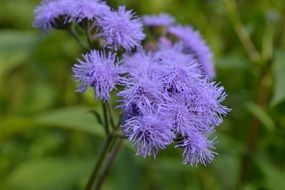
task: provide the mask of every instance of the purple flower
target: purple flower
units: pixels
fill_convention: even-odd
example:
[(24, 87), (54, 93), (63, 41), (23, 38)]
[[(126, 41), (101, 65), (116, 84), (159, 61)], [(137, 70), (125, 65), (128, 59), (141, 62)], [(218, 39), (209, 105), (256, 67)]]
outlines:
[(34, 20), (33, 25), (35, 28), (39, 28), (45, 31), (49, 31), (52, 28), (62, 28), (68, 23), (69, 11), (68, 6), (69, 8), (68, 1), (66, 0), (44, 0), (46, 1), (42, 1), (40, 5), (36, 7), (34, 11), (35, 15), (35, 19)]
[(184, 138), (184, 139), (177, 143), (176, 147), (179, 147), (184, 149), (183, 155), (184, 159), (184, 163), (197, 166), (200, 162), (204, 165), (211, 162), (214, 158), (214, 155), (217, 154), (210, 149), (214, 149), (215, 139), (214, 140), (210, 140), (205, 136), (198, 132), (199, 131), (192, 130), (188, 137)]
[(231, 110), (221, 104), (225, 99), (226, 95), (223, 87), (219, 87), (216, 83), (213, 82), (209, 83), (205, 80), (200, 83), (205, 87), (196, 92), (196, 108), (192, 110), (192, 111), (204, 121), (207, 126), (209, 126), (207, 130), (205, 131), (210, 131), (215, 127), (221, 124), (223, 120), (222, 117), (226, 115), (226, 114)]
[[(172, 132), (183, 140), (179, 142), (177, 146), (184, 148), (184, 157), (185, 163), (194, 165), (199, 163), (205, 164), (213, 159), (213, 153), (209, 150), (213, 145), (213, 141), (208, 140), (206, 136), (211, 134), (222, 121), (222, 117), (228, 113), (230, 110), (221, 104), (226, 96), (223, 88), (214, 83), (209, 82), (202, 74), (201, 70), (191, 55), (182, 53), (183, 46), (177, 44), (172, 47), (163, 47), (157, 52), (150, 54), (145, 54), (142, 50), (124, 59), (124, 72), (127, 73), (124, 77), (122, 85), (126, 88), (117, 94), (122, 97), (122, 107), (124, 111), (123, 123), (127, 123), (127, 127), (122, 128), (131, 141), (135, 143), (136, 134), (142, 134), (143, 131), (134, 132), (130, 130), (131, 126), (142, 118), (150, 113), (154, 115), (164, 112), (163, 117), (170, 123)], [(153, 149), (153, 146), (145, 143), (142, 149), (139, 145), (136, 144), (139, 154), (143, 155), (156, 154), (159, 149)], [(138, 128), (149, 134), (150, 128), (145, 128), (142, 127)]]
[(158, 43), (158, 47), (161, 48), (170, 48), (172, 45), (171, 41), (169, 41), (171, 40), (165, 37), (160, 37)]
[(111, 53), (107, 54), (93, 50), (83, 56), (83, 60), (78, 60), (80, 64), (74, 64), (73, 69), (74, 79), (80, 81), (80, 85), (77, 90), (79, 92), (84, 92), (88, 86), (94, 88), (96, 97), (105, 101), (110, 98), (110, 92), (115, 89), (115, 85), (119, 82), (120, 78), (119, 76), (120, 70), (118, 64), (115, 63), (116, 59), (116, 55)]
[(97, 35), (102, 36), (105, 38), (105, 42), (107, 46), (114, 46), (115, 49), (122, 47), (126, 49), (126, 50), (130, 50), (135, 47), (140, 45), (145, 36), (144, 32), (143, 34), (142, 24), (139, 19), (134, 17), (134, 13), (131, 11), (126, 11), (125, 7), (121, 5), (118, 9), (118, 11), (114, 11), (110, 12), (101, 18), (97, 19), (97, 23), (100, 29), (100, 33)]
[(165, 147), (172, 143), (176, 135), (172, 131), (171, 124), (166, 116), (165, 118), (162, 114), (154, 113), (150, 110), (146, 110), (143, 112), (147, 114), (141, 116), (137, 116), (129, 119), (123, 124), (123, 130), (125, 134), (131, 142), (133, 142), (137, 150), (137, 155), (145, 156), (152, 156), (156, 157), (158, 150), (167, 148)]
[(194, 30), (191, 26), (182, 26), (176, 25), (178, 26), (171, 26), (168, 30), (169, 33), (177, 37), (183, 42), (185, 47), (183, 51), (184, 53), (192, 55), (202, 67), (204, 73), (208, 78), (209, 79), (213, 79), (215, 76), (215, 71), (213, 62), (212, 53), (210, 49), (205, 42), (199, 32)]
[(175, 22), (175, 19), (171, 16), (167, 14), (161, 13), (163, 14), (155, 15), (148, 15), (143, 17), (143, 21), (144, 25), (149, 26), (169, 26)]
[(201, 74), (200, 70), (195, 63), (195, 60), (188, 56), (182, 54), (178, 52), (173, 51), (173, 49), (167, 49), (157, 53), (154, 57), (154, 59), (160, 66), (160, 79), (163, 84), (165, 90), (171, 96), (175, 94), (183, 93), (186, 96), (188, 96), (195, 86), (197, 80), (200, 80)]
[(165, 94), (163, 94), (162, 89), (162, 84), (158, 82), (159, 81), (154, 78), (149, 77), (151, 76), (147, 76), (147, 73), (143, 75), (133, 76), (131, 76), (128, 78), (123, 79), (123, 85), (125, 89), (119, 92), (118, 95), (119, 96), (123, 98), (121, 107), (123, 108), (125, 113), (130, 116), (138, 114), (143, 114), (141, 113), (145, 110), (156, 110), (160, 104), (164, 101), (165, 97), (164, 98)]
[(104, 15), (108, 12), (110, 12), (110, 8), (106, 4), (106, 3), (100, 0), (44, 0), (35, 10), (35, 19), (33, 24), (35, 28), (40, 28), (46, 31), (50, 30), (52, 28), (62, 28), (72, 21), (80, 22), (84, 19), (92, 20), (96, 18), (100, 17)]
[(93, 20), (97, 18), (101, 17), (106, 14), (110, 12), (110, 8), (104, 1), (100, 0), (69, 0), (69, 15), (71, 20), (75, 20), (76, 22), (80, 22), (84, 19)]
[(138, 77), (139, 75), (143, 75), (149, 71), (151, 66), (152, 66), (151, 61), (151, 56), (148, 54), (142, 49), (138, 49), (137, 52), (136, 52), (132, 54), (128, 54), (126, 53), (123, 57), (123, 63), (122, 67), (126, 74), (127, 73), (131, 76)]

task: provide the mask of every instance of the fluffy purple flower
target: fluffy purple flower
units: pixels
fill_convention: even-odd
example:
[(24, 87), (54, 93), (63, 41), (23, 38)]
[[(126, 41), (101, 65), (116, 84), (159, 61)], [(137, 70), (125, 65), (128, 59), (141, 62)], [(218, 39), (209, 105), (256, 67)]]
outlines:
[[(223, 88), (214, 83), (210, 83), (202, 74), (201, 70), (192, 56), (182, 52), (183, 46), (178, 44), (172, 47), (165, 47), (156, 52), (149, 54), (140, 51), (126, 58), (124, 64), (129, 65), (124, 67), (124, 72), (129, 72), (125, 77), (122, 84), (126, 88), (117, 94), (123, 98), (122, 107), (124, 111), (123, 123), (128, 123), (127, 128), (124, 128), (125, 134), (129, 137), (135, 132), (129, 130), (129, 127), (140, 118), (150, 113), (155, 114), (162, 112), (167, 119), (171, 126), (171, 131), (176, 135), (183, 140), (178, 143), (177, 147), (184, 147), (184, 157), (185, 163), (194, 165), (199, 163), (205, 164), (213, 159), (213, 154), (209, 149), (213, 146), (213, 142), (208, 140), (206, 136), (211, 134), (222, 121), (222, 117), (230, 110), (221, 104), (226, 96)], [(149, 154), (138, 153), (144, 155), (153, 154), (151, 145), (149, 149), (143, 148), (136, 148)], [(148, 133), (149, 128), (146, 128), (140, 127)], [(129, 138), (133, 143), (135, 138)], [(159, 149), (154, 149), (155, 154)], [(142, 133), (142, 130), (137, 133)]]
[(118, 64), (116, 64), (116, 55), (111, 53), (106, 55), (106, 54), (93, 50), (83, 56), (83, 60), (78, 60), (80, 64), (74, 64), (73, 69), (74, 79), (80, 81), (80, 85), (77, 90), (79, 92), (84, 92), (88, 86), (94, 88), (96, 97), (105, 101), (110, 98), (110, 92), (115, 89), (115, 85), (119, 82), (120, 79), (119, 74), (120, 70)]
[(142, 40), (144, 39), (145, 35), (143, 32), (142, 24), (140, 20), (137, 18), (135, 18), (134, 13), (131, 11), (127, 11), (124, 6), (120, 6), (117, 11), (114, 11), (110, 12), (101, 18), (100, 17), (97, 21), (97, 25), (99, 26), (100, 30), (99, 36), (103, 36), (105, 38), (105, 42), (107, 46), (114, 46), (116, 50), (117, 48), (122, 47), (126, 49), (126, 50), (130, 50), (135, 47), (140, 45)]
[(204, 165), (211, 162), (214, 158), (214, 155), (217, 154), (210, 149), (214, 149), (215, 139), (214, 140), (210, 140), (205, 136), (198, 132), (193, 130), (190, 135), (177, 143), (176, 147), (179, 147), (184, 149), (183, 155), (184, 159), (184, 163), (197, 166), (200, 162)]
[(106, 4), (106, 3), (100, 0), (44, 0), (35, 10), (35, 19), (33, 23), (34, 27), (44, 29), (42, 30), (47, 31), (53, 28), (60, 28), (73, 21), (80, 22), (84, 19), (92, 20), (96, 18), (100, 17), (104, 15), (108, 12), (110, 12), (110, 8)]
[(149, 71), (151, 66), (152, 66), (151, 61), (151, 57), (149, 54), (145, 53), (143, 49), (138, 49), (137, 52), (136, 52), (132, 54), (125, 54), (123, 57), (123, 63), (122, 67), (126, 74), (127, 73), (131, 76), (138, 77), (139, 75), (143, 75)]
[(166, 50), (159, 52), (154, 56), (154, 60), (160, 65), (160, 79), (163, 84), (165, 90), (171, 95), (182, 93), (186, 96), (189, 96), (189, 92), (191, 92), (195, 86), (197, 80), (200, 80), (201, 72), (195, 63), (195, 60), (188, 56), (174, 51), (170, 49), (166, 49)]
[(221, 104), (225, 99), (226, 95), (224, 91), (224, 88), (219, 86), (215, 83), (213, 82), (209, 83), (205, 80), (201, 81), (201, 85), (205, 86), (198, 91), (197, 91), (194, 97), (195, 97), (196, 101), (196, 108), (191, 110), (202, 119), (207, 126), (210, 126), (206, 130), (210, 131), (215, 127), (221, 124), (223, 120), (222, 117), (226, 115), (226, 114), (231, 110)]
[(148, 15), (143, 17), (143, 21), (144, 25), (149, 26), (169, 26), (175, 22), (175, 19), (171, 16), (167, 14), (161, 13), (163, 14), (155, 15)]
[(69, 0), (69, 13), (70, 19), (80, 22), (84, 19), (93, 20), (97, 18), (101, 17), (106, 14), (110, 12), (110, 8), (104, 1), (100, 0)]
[(199, 32), (194, 30), (192, 27), (188, 26), (181, 26), (177, 25), (179, 26), (171, 26), (168, 30), (169, 33), (177, 37), (184, 43), (185, 47), (183, 51), (187, 54), (191, 54), (195, 59), (197, 59), (198, 63), (201, 64), (203, 70), (205, 75), (209, 78), (207, 79), (213, 79), (215, 76), (215, 71), (213, 62), (212, 53), (210, 49), (205, 42)]
[(121, 107), (123, 108), (125, 113), (128, 115), (134, 115), (133, 111), (135, 110), (135, 114), (142, 114), (142, 111), (147, 110), (154, 110), (163, 102), (165, 98), (165, 94), (163, 94), (162, 89), (163, 88), (162, 84), (158, 82), (159, 81), (155, 79), (150, 77), (145, 74), (144, 76), (140, 75), (136, 76), (132, 76), (126, 79), (123, 79), (123, 84), (125, 87), (125, 89), (119, 92), (118, 95), (119, 96), (123, 98), (122, 103), (123, 103)]
[(67, 24), (69, 16), (69, 8), (68, 10), (69, 5), (67, 0), (44, 0), (46, 1), (42, 1), (40, 5), (36, 7), (34, 11), (35, 15), (35, 19), (34, 20), (33, 25), (35, 28), (39, 28), (45, 31), (47, 31), (53, 28), (59, 28), (64, 27), (66, 23)]
[(146, 115), (138, 116), (128, 119), (123, 125), (123, 130), (125, 134), (131, 142), (133, 142), (137, 150), (137, 155), (141, 155), (145, 157), (148, 156), (152, 156), (156, 157), (158, 150), (167, 148), (165, 147), (172, 143), (176, 135), (172, 131), (171, 124), (167, 118), (160, 114), (154, 113), (150, 110), (145, 110)]
[(171, 41), (169, 41), (171, 40), (165, 37), (160, 37), (158, 43), (158, 47), (161, 48), (170, 48), (172, 45)]

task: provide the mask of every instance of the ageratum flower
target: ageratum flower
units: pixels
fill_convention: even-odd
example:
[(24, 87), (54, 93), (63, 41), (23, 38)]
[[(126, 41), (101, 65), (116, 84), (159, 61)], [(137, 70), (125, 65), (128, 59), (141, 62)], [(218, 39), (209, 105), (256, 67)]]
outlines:
[(171, 96), (175, 94), (181, 94), (188, 96), (191, 91), (195, 86), (197, 80), (200, 80), (201, 72), (195, 63), (195, 60), (188, 56), (182, 54), (178, 52), (173, 51), (173, 49), (167, 49), (157, 53), (154, 57), (154, 60), (157, 61), (160, 66), (160, 80), (163, 85), (166, 92)]
[(158, 47), (161, 48), (170, 48), (172, 45), (172, 43), (168, 38), (164, 37), (160, 37), (158, 41)]
[(33, 23), (33, 27), (42, 29), (44, 31), (48, 31), (53, 28), (64, 28), (68, 22), (69, 14), (69, 5), (67, 0), (43, 0), (40, 5), (36, 7), (34, 11), (35, 15), (35, 18)]
[(69, 0), (69, 15), (71, 20), (75, 20), (76, 22), (80, 22), (84, 19), (93, 20), (97, 18), (101, 17), (106, 14), (110, 12), (110, 8), (104, 1), (98, 0)]
[(140, 75), (144, 75), (149, 70), (152, 65), (151, 64), (151, 57), (150, 55), (145, 53), (143, 49), (138, 48), (137, 52), (130, 54), (126, 53), (123, 57), (123, 62), (122, 67), (126, 74), (127, 73), (131, 76), (137, 77)]
[(144, 25), (149, 26), (169, 26), (175, 22), (175, 19), (171, 16), (167, 14), (161, 13), (163, 14), (155, 15), (148, 15), (143, 17), (143, 21)]
[(180, 39), (184, 44), (184, 53), (192, 55), (202, 67), (202, 69), (205, 75), (209, 79), (213, 79), (215, 76), (215, 71), (213, 62), (212, 53), (210, 49), (205, 42), (199, 32), (194, 30), (191, 26), (182, 26), (176, 25), (178, 26), (173, 26), (169, 27), (168, 32), (173, 35)]
[(135, 14), (131, 11), (127, 11), (124, 6), (120, 6), (117, 11), (112, 11), (97, 20), (97, 24), (99, 27), (100, 32), (99, 32), (98, 36), (103, 36), (105, 40), (106, 45), (112, 47), (112, 46), (116, 49), (120, 47), (122, 47), (126, 49), (126, 50), (130, 50), (135, 47), (140, 45), (142, 40), (144, 39), (145, 35), (143, 32), (142, 24), (140, 20), (133, 15)]
[(152, 156), (156, 157), (157, 152), (161, 149), (165, 149), (167, 145), (171, 144), (175, 138), (175, 134), (172, 132), (170, 120), (162, 114), (158, 113), (153, 113), (152, 110), (145, 110), (143, 115), (130, 118), (123, 125), (123, 130), (125, 134), (131, 142), (133, 142), (135, 146), (137, 151), (137, 155), (140, 155), (144, 157), (148, 156)]
[(78, 60), (79, 64), (75, 64), (73, 67), (73, 73), (74, 79), (79, 81), (80, 84), (77, 90), (79, 92), (85, 92), (86, 88), (90, 87), (94, 88), (96, 97), (105, 101), (110, 98), (110, 92), (115, 89), (115, 85), (119, 82), (120, 78), (119, 76), (120, 70), (117, 62), (116, 61), (116, 55), (111, 53), (107, 54), (93, 50), (83, 56), (83, 60)]
[[(150, 113), (154, 115), (164, 112), (163, 116), (171, 126), (171, 130), (180, 140), (176, 147), (184, 148), (184, 163), (195, 165), (198, 163), (206, 164), (212, 160), (215, 154), (209, 150), (213, 147), (213, 141), (206, 139), (221, 122), (223, 117), (230, 110), (221, 104), (225, 98), (225, 94), (223, 88), (214, 83), (210, 83), (202, 74), (201, 70), (197, 65), (191, 56), (182, 53), (179, 45), (169, 48), (163, 48), (157, 52), (150, 54), (146, 54), (142, 52), (135, 54), (129, 58), (129, 64), (138, 64), (137, 71), (134, 72), (135, 67), (126, 67), (125, 72), (130, 68), (129, 74), (125, 75), (123, 86), (126, 88), (117, 94), (122, 97), (122, 107), (124, 111), (123, 125), (123, 129), (126, 135), (131, 141), (135, 143), (137, 138), (129, 138), (134, 134), (142, 134), (144, 131), (133, 132), (132, 124)], [(147, 144), (142, 148), (135, 144), (139, 153), (144, 156), (156, 154), (160, 147), (146, 149)], [(144, 130), (149, 134), (149, 128), (140, 127), (139, 129)], [(145, 150), (148, 154), (143, 154), (141, 150)], [(138, 65), (145, 62), (142, 67)]]
[(134, 75), (127, 77), (129, 78), (124, 78), (122, 84), (125, 88), (125, 89), (119, 92), (118, 96), (122, 97), (122, 104), (121, 106), (124, 110), (125, 114), (132, 116), (134, 109), (136, 114), (141, 114), (145, 110), (156, 110), (161, 103), (165, 100), (165, 94), (163, 94), (162, 88), (163, 88), (162, 84), (158, 82), (157, 78), (152, 78), (151, 74), (147, 73), (146, 74), (134, 76)]
[(80, 22), (84, 19), (93, 20), (104, 15), (108, 12), (110, 12), (110, 8), (106, 4), (106, 3), (100, 0), (44, 0), (35, 10), (35, 14), (34, 27), (44, 29), (42, 30), (47, 31), (53, 28), (59, 29), (65, 27), (69, 23), (73, 21)]
[(198, 132), (199, 131), (192, 130), (191, 134), (179, 142), (177, 143), (176, 147), (179, 147), (184, 149), (183, 155), (184, 159), (184, 163), (197, 166), (200, 163), (204, 165), (211, 162), (213, 160), (216, 153), (211, 150), (214, 149), (215, 139), (211, 140), (207, 139), (208, 138), (204, 135)]

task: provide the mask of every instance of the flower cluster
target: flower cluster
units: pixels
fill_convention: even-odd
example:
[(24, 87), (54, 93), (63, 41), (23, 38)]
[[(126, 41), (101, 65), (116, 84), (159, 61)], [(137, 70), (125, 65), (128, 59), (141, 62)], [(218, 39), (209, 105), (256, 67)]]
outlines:
[[(229, 112), (228, 108), (222, 105), (226, 95), (222, 87), (211, 81), (215, 75), (211, 52), (199, 33), (189, 26), (176, 25), (174, 18), (166, 14), (145, 16), (142, 20), (130, 10), (126, 10), (125, 6), (120, 6), (117, 10), (111, 9), (104, 1), (98, 0), (45, 0), (36, 8), (34, 26), (46, 30), (63, 28), (71, 24), (81, 25), (83, 21), (89, 23), (88, 27), (95, 31), (91, 39), (99, 39), (102, 43), (101, 50), (92, 50), (84, 54), (82, 59), (78, 59), (78, 63), (73, 66), (73, 75), (75, 80), (79, 82), (77, 92), (85, 92), (88, 87), (94, 89), (95, 97), (103, 101), (109, 101), (111, 97), (110, 93), (118, 88), (117, 95), (120, 99), (120, 107), (123, 111), (120, 125), (124, 134), (134, 145), (138, 155), (156, 157), (158, 152), (172, 143), (176, 143), (176, 148), (184, 149), (183, 156), (185, 164), (195, 165), (199, 163), (206, 164), (213, 160), (216, 153), (214, 152), (215, 138), (210, 138), (217, 126), (221, 124), (225, 115)], [(148, 42), (144, 41), (143, 24), (147, 27), (159, 27), (163, 29), (159, 37), (150, 43), (155, 45), (148, 49)]]
[[(144, 52), (138, 52), (125, 58), (122, 64), (129, 73), (128, 75), (124, 75), (122, 84), (125, 88), (117, 94), (122, 98), (122, 104), (121, 106), (124, 111), (124, 115), (122, 128), (125, 134), (135, 145), (138, 155), (155, 157), (159, 149), (164, 149), (168, 145), (175, 142), (177, 143), (176, 148), (184, 148), (184, 162), (188, 164), (195, 165), (199, 163), (205, 164), (209, 162), (213, 159), (215, 154), (212, 149), (215, 141), (209, 137), (214, 131), (217, 126), (221, 124), (223, 116), (230, 110), (221, 104), (226, 96), (222, 87), (220, 87), (213, 82), (209, 82), (204, 76), (196, 61), (193, 57), (178, 51), (179, 47), (176, 46), (165, 49), (159, 49), (146, 55)], [(129, 65), (134, 63), (137, 59), (136, 70)]]

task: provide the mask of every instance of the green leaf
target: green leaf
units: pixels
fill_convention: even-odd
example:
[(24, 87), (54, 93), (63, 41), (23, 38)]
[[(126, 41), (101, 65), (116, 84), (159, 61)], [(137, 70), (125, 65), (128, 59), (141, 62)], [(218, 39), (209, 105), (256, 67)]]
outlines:
[(29, 56), (32, 51), (32, 48), (35, 44), (37, 40), (35, 33), (28, 32), (10, 31), (4, 31), (0, 32), (0, 78), (7, 72), (13, 68), (23, 63)]
[(96, 135), (103, 136), (104, 132), (102, 126), (97, 122), (95, 117), (89, 112), (90, 108), (84, 107), (79, 107), (70, 107), (57, 110), (46, 113), (40, 114), (39, 115), (34, 117), (35, 124), (36, 123), (40, 125), (55, 126), (64, 128), (71, 129), (88, 132)]
[(59, 128), (75, 130), (90, 133), (99, 136), (104, 136), (104, 131), (102, 126), (97, 122), (95, 117), (87, 111), (91, 109), (87, 107), (82, 107), (69, 107), (51, 111), (46, 113), (42, 113), (37, 115), (33, 117), (29, 117), (11, 116), (0, 119), (0, 138), (1, 140), (5, 139), (9, 139), (10, 136), (17, 134), (29, 129), (39, 128), (46, 127), (59, 127)]
[(263, 173), (265, 181), (265, 183), (268, 189), (274, 190), (278, 190), (285, 189), (285, 172), (276, 167), (269, 161), (261, 156), (258, 156), (256, 160), (256, 162), (261, 170), (262, 174)]
[(43, 160), (36, 160), (30, 161), (19, 166), (12, 172), (8, 178), (7, 189), (16, 190), (66, 190), (73, 189), (79, 184), (81, 180), (87, 178), (92, 169), (93, 161), (89, 160), (82, 159), (78, 160), (54, 159), (45, 159)]
[(248, 103), (246, 106), (247, 110), (259, 120), (268, 130), (269, 131), (273, 132), (276, 128), (275, 124), (273, 120), (263, 108), (256, 104), (252, 103)]
[(271, 106), (275, 106), (285, 100), (285, 87), (284, 83), (285, 79), (285, 56), (284, 51), (277, 51), (276, 56), (275, 54), (274, 71), (274, 81), (275, 79), (274, 88), (273, 97), (271, 100)]

